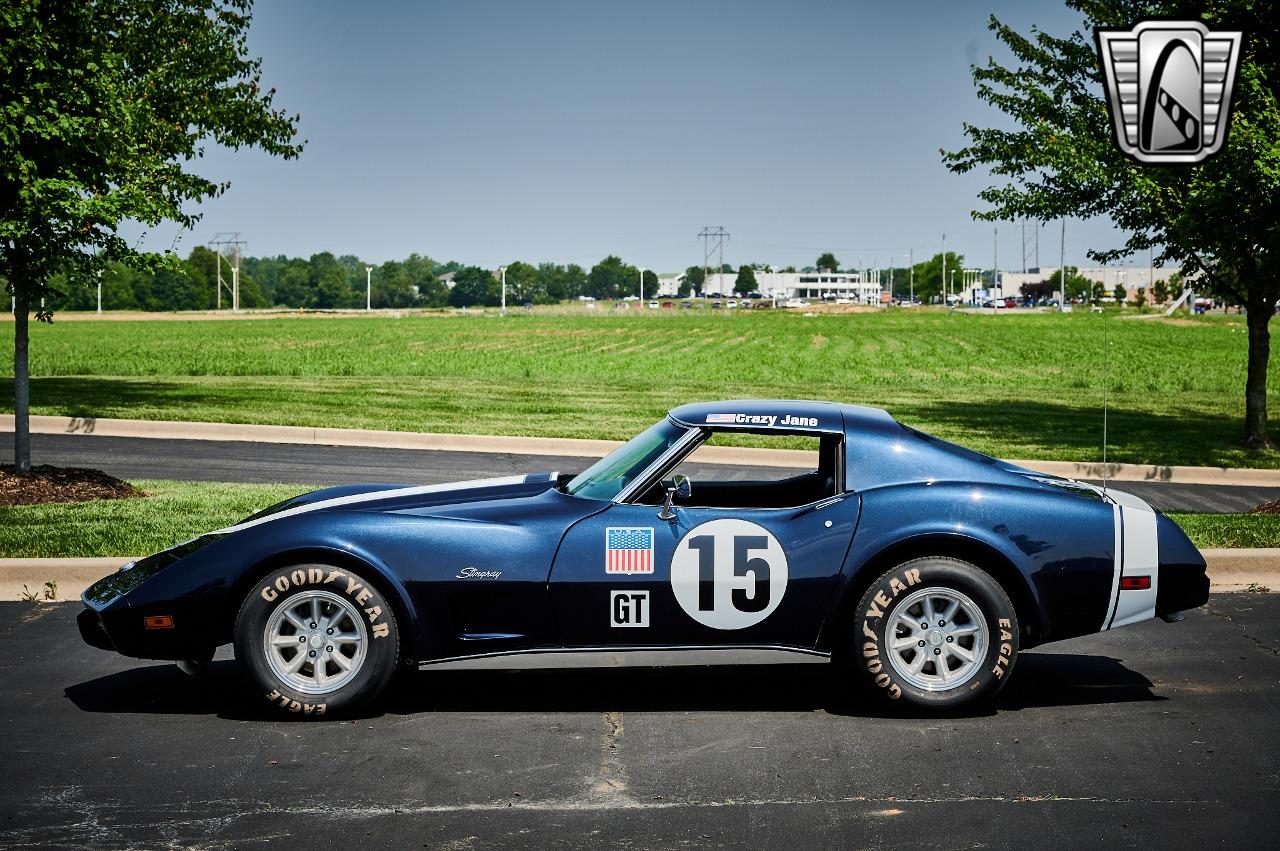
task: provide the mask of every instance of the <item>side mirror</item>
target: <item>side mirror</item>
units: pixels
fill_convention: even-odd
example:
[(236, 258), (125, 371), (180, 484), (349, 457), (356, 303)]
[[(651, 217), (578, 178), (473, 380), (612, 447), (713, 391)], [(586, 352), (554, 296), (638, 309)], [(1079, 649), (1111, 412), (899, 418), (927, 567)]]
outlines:
[(673, 478), (674, 487), (667, 487), (663, 506), (657, 516), (661, 520), (672, 521), (676, 520), (677, 516), (673, 510), (673, 501), (676, 496), (687, 500), (691, 495), (691, 483), (687, 476), (677, 473)]
[(683, 500), (691, 497), (691, 482), (689, 478), (682, 474), (676, 474), (673, 478), (675, 495)]

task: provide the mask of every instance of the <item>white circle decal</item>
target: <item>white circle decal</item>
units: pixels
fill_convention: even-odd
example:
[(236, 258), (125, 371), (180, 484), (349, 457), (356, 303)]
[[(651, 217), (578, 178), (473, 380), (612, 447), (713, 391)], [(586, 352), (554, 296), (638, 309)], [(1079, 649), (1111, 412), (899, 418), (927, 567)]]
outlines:
[(754, 523), (737, 519), (721, 519), (700, 524), (685, 535), (675, 549), (671, 562), (670, 579), (675, 597), (686, 613), (701, 624), (715, 629), (730, 630), (746, 628), (762, 621), (777, 608), (784, 595), (788, 579), (788, 567), (785, 553), (776, 538), (766, 529)]

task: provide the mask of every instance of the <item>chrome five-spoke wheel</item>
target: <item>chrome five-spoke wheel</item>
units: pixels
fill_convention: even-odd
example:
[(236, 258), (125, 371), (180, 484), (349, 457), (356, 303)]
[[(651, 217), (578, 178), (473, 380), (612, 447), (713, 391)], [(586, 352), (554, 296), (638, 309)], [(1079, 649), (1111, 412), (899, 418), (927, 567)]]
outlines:
[(938, 691), (954, 689), (970, 680), (982, 664), (989, 640), (986, 622), (981, 610), (970, 597), (954, 589), (943, 587), (931, 587), (918, 590), (902, 598), (888, 614), (888, 660), (897, 675), (910, 684), (925, 691)]
[(272, 672), (285, 684), (302, 693), (313, 695), (326, 694), (340, 689), (357, 675), (366, 658), (368, 637), (361, 613), (350, 601), (332, 592), (321, 590), (309, 590), (291, 597), (271, 614), (263, 638), (265, 655)]

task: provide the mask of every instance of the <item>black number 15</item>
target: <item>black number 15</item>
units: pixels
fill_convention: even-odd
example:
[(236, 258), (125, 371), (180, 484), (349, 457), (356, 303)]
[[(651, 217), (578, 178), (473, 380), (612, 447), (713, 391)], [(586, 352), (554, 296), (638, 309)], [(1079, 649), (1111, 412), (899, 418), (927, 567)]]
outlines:
[[(736, 609), (743, 612), (760, 612), (768, 606), (770, 595), (770, 565), (765, 558), (750, 556), (751, 551), (765, 550), (768, 546), (768, 537), (755, 535), (733, 536), (733, 575), (739, 577), (752, 576), (754, 584), (749, 595), (747, 589), (734, 588), (731, 593), (731, 602)], [(698, 552), (699, 582), (699, 596), (698, 607), (700, 611), (714, 611), (714, 576), (714, 536), (704, 535), (689, 540), (689, 546)]]

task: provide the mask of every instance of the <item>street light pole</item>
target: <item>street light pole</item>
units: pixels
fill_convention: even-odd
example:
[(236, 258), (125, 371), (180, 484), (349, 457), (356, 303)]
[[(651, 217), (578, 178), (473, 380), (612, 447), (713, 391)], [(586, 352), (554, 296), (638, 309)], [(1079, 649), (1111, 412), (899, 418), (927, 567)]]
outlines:
[(506, 314), (506, 275), (507, 267), (503, 266), (499, 269), (501, 277), (501, 301), (500, 314), (505, 317)]
[(102, 285), (101, 281), (102, 275), (102, 271), (100, 268), (97, 273), (97, 313), (102, 314)]
[(1067, 309), (1065, 285), (1065, 216), (1062, 221), (1061, 230), (1060, 257), (1060, 272), (1061, 294), (1059, 309), (1060, 313)]
[(367, 279), (366, 296), (366, 311), (371, 311), (371, 278), (372, 266), (366, 266)]
[(640, 309), (643, 309), (644, 295), (644, 274), (646, 269), (640, 266), (639, 271), (639, 287)]
[(942, 236), (942, 258), (941, 275), (942, 279), (941, 284), (944, 290), (944, 296), (943, 303), (945, 307), (948, 303), (949, 289), (948, 285), (947, 266), (946, 260), (947, 256), (945, 245), (945, 232)]
[(913, 249), (909, 249), (909, 267), (910, 271), (909, 278), (909, 306), (914, 307), (914, 274)]

